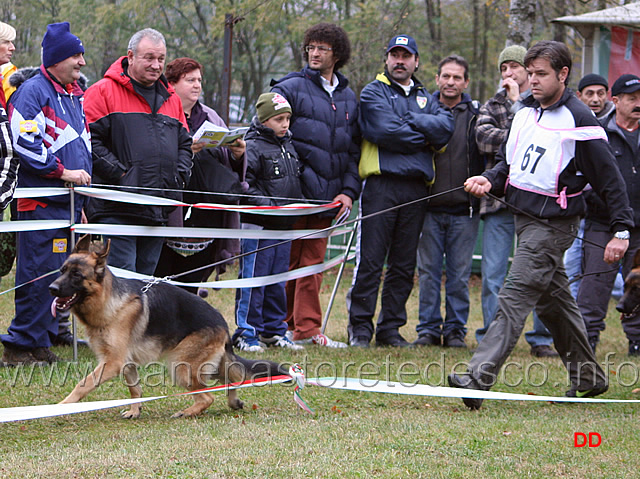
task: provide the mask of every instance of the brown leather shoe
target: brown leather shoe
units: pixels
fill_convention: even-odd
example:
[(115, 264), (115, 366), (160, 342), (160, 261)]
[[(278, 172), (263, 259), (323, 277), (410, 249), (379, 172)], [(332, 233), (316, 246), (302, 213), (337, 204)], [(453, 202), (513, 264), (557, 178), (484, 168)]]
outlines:
[(5, 367), (13, 367), (23, 365), (45, 365), (46, 362), (39, 360), (32, 354), (32, 350), (19, 349), (8, 345), (5, 345), (0, 366)]
[(42, 347), (38, 348), (34, 348), (31, 352), (34, 358), (39, 361), (42, 361), (49, 364), (60, 361), (60, 359), (48, 348)]
[(556, 357), (560, 355), (551, 346), (545, 345), (541, 345), (539, 346), (535, 346), (531, 348), (531, 355), (537, 357)]

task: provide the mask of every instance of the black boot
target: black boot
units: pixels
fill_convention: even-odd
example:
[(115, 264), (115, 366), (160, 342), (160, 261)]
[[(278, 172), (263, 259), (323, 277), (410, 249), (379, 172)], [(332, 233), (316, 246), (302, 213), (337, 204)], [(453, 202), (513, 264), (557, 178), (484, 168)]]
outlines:
[[(67, 312), (57, 312), (57, 318), (59, 323), (57, 336), (52, 338), (52, 345), (57, 346), (73, 346), (73, 335), (70, 329), (71, 323), (69, 319), (71, 313)], [(88, 345), (87, 341), (77, 338), (77, 345), (80, 347), (87, 347)]]

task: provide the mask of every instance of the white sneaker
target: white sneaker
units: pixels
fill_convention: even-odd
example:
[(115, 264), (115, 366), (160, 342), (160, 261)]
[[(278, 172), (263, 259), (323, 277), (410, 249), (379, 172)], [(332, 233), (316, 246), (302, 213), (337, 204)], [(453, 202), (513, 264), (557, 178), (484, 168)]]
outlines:
[(287, 330), (287, 332), (285, 334), (286, 338), (287, 338), (291, 341), (293, 341), (293, 331), (291, 330)]
[(276, 347), (285, 348), (293, 350), (300, 350), (304, 349), (304, 346), (296, 344), (285, 336), (275, 335), (271, 337), (260, 336), (261, 341), (268, 347)]
[(259, 341), (255, 340), (248, 340), (241, 336), (235, 340), (234, 346), (241, 351), (250, 352), (264, 352), (264, 348), (261, 346)]
[(305, 344), (313, 344), (326, 347), (340, 349), (349, 347), (346, 343), (334, 340), (321, 333), (306, 339), (300, 340), (295, 341), (295, 343), (300, 345)]

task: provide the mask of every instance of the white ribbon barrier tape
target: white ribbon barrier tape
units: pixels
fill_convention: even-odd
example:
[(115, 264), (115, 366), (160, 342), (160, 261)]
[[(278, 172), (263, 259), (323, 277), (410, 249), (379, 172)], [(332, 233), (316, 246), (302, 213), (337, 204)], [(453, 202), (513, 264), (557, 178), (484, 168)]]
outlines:
[(29, 198), (46, 197), (55, 196), (68, 195), (70, 190), (69, 188), (53, 187), (35, 187), (33, 188), (16, 188), (14, 192), (13, 198)]
[(203, 209), (212, 209), (266, 215), (293, 216), (314, 214), (338, 207), (342, 204), (338, 202), (327, 203), (321, 205), (302, 203), (296, 203), (283, 206), (263, 206), (241, 205), (233, 205), (213, 203), (203, 203), (191, 204), (166, 198), (126, 192), (102, 188), (76, 187), (73, 190), (78, 193), (89, 197), (106, 200), (143, 205), (166, 206), (171, 206), (175, 207), (179, 206)]
[(72, 225), (69, 220), (23, 220), (21, 221), (0, 221), (0, 232), (11, 232), (34, 231), (54, 229), (67, 228)]
[[(303, 267), (283, 273), (268, 276), (230, 280), (225, 280), (195, 283), (189, 283), (172, 280), (167, 280), (168, 283), (180, 286), (218, 289), (227, 288), (251, 288), (269, 285), (291, 280), (326, 271), (338, 265), (344, 261), (344, 256), (340, 255), (330, 260), (320, 264)], [(152, 281), (153, 277), (110, 266), (109, 267), (114, 275), (122, 278)], [(352, 254), (346, 260), (350, 260), (356, 255)]]
[(305, 380), (303, 371), (298, 366), (298, 370), (290, 368), (290, 376), (285, 375), (258, 379), (167, 396), (161, 396), (132, 399), (98, 401), (78, 403), (17, 407), (0, 409), (0, 423), (49, 417), (86, 412), (124, 406), (167, 398), (250, 387), (268, 384), (278, 384), (295, 380), (297, 384), (294, 390), (294, 399), (299, 406), (307, 412), (314, 413), (300, 396), (299, 392), (306, 385), (345, 390), (435, 397), (492, 399), (503, 400), (584, 403), (640, 403), (640, 400), (559, 397), (473, 390), (417, 384), (412, 385), (381, 380), (335, 377), (309, 378)]
[(431, 386), (420, 384), (409, 384), (379, 380), (337, 377), (324, 377), (322, 378), (307, 378), (305, 384), (335, 389), (369, 392), (386, 393), (437, 397), (491, 399), (505, 400), (583, 403), (640, 403), (640, 400), (607, 399), (593, 398), (542, 396), (523, 394), (486, 391), (436, 386)]
[(271, 230), (249, 229), (204, 228), (155, 226), (129, 225), (119, 225), (89, 223), (85, 224), (77, 224), (73, 225), (73, 231), (80, 234), (99, 234), (129, 236), (146, 236), (188, 238), (217, 238), (252, 239), (296, 239), (304, 236), (304, 239), (322, 238), (343, 235), (352, 231), (352, 227), (342, 227), (331, 230)]
[(281, 206), (271, 206), (229, 205), (209, 203), (199, 203), (192, 205), (194, 208), (223, 210), (266, 215), (290, 216), (309, 215), (323, 212), (341, 206), (340, 202), (335, 202), (322, 205), (315, 205), (303, 203), (293, 203)]
[(158, 396), (135, 399), (96, 401), (91, 402), (63, 404), (29, 406), (0, 409), (0, 423), (34, 419), (86, 412), (117, 407), (127, 406), (133, 404), (162, 399), (168, 396)]
[(209, 392), (221, 392), (230, 390), (263, 385), (268, 384), (277, 384), (291, 381), (293, 379), (289, 376), (284, 375), (265, 378), (260, 378), (245, 382), (222, 385), (195, 391), (167, 396), (146, 397), (135, 399), (111, 400), (64, 404), (42, 405), (7, 408), (0, 409), (0, 423), (27, 420), (93, 411), (117, 407), (127, 406), (133, 404), (158, 400), (170, 397), (175, 397), (191, 395)]
[(179, 201), (162, 197), (153, 196), (135, 193), (131, 193), (103, 188), (81, 187), (74, 187), (74, 192), (93, 198), (140, 205), (157, 206), (167, 206), (171, 207), (184, 206), (188, 206), (186, 203)]
[[(210, 209), (232, 211), (246, 213), (268, 215), (289, 216), (310, 215), (326, 211), (341, 206), (340, 202), (334, 202), (322, 204), (296, 203), (280, 206), (227, 205), (229, 204), (203, 203), (191, 204), (167, 198), (136, 193), (130, 193), (111, 189), (92, 187), (73, 187), (74, 192), (90, 197), (100, 199), (142, 205), (175, 207), (179, 206), (203, 209)], [(16, 188), (13, 198), (32, 198), (68, 195), (71, 189), (65, 188)]]

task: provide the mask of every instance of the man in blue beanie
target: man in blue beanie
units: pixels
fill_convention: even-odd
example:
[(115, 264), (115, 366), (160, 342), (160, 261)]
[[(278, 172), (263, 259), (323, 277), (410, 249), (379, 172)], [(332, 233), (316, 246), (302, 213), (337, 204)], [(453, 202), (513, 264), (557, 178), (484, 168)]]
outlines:
[[(42, 42), (42, 63), (39, 73), (22, 84), (11, 97), (9, 112), (14, 148), (20, 157), (19, 187), (63, 187), (66, 182), (76, 185), (90, 185), (92, 168), (90, 138), (81, 100), (83, 92), (76, 82), (84, 65), (84, 48), (80, 39), (71, 33), (68, 22), (49, 24)], [(24, 284), (42, 275), (59, 269), (69, 254), (70, 240), (70, 228), (58, 228), (49, 230), (18, 232), (18, 250), (16, 272), (16, 285), (22, 285), (15, 292), (15, 316), (6, 334), (0, 336), (4, 349), (1, 364), (9, 366), (55, 362), (59, 359), (49, 348), (58, 332), (58, 322), (51, 313), (51, 297), (47, 289), (55, 276)], [(82, 196), (76, 197), (74, 213), (71, 219), (69, 195), (47, 197), (19, 198), (17, 202), (18, 218), (22, 220), (58, 220), (80, 222), (84, 201)]]

